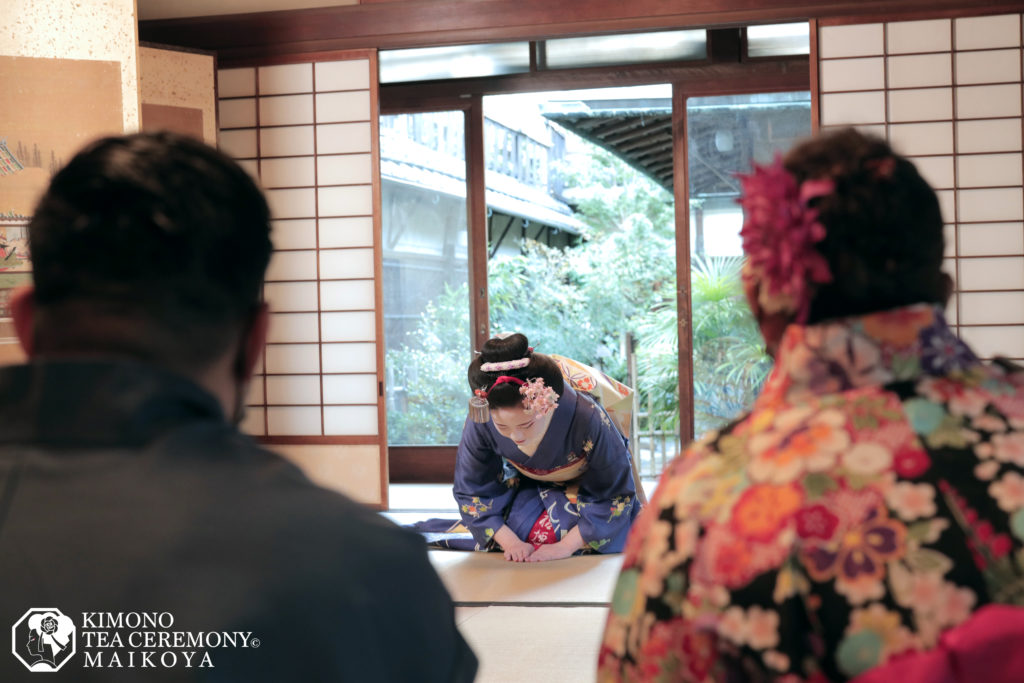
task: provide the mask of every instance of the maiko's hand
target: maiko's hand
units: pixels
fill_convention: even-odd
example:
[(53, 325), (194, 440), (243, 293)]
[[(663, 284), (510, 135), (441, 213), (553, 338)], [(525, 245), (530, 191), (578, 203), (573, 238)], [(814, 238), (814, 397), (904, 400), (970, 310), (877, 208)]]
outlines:
[(535, 552), (532, 544), (517, 540), (503, 547), (505, 560), (517, 562), (529, 561), (531, 554)]
[(563, 559), (572, 555), (574, 550), (570, 545), (562, 542), (558, 542), (553, 544), (546, 544), (542, 545), (533, 552), (526, 561), (531, 562), (539, 562), (543, 561)]

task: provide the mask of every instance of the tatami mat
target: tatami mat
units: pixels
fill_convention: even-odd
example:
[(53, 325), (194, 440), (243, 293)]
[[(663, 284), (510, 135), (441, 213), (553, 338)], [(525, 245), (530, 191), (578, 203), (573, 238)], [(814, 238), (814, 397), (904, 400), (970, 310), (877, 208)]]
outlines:
[(480, 665), (475, 683), (593, 683), (596, 677), (597, 657), (608, 608), (594, 607), (538, 607), (457, 608), (457, 619), (461, 619), (459, 628), (479, 659)]
[(622, 561), (622, 555), (593, 555), (567, 558), (562, 560), (536, 563), (515, 563), (506, 561), (501, 553), (467, 552), (440, 550), (429, 550), (430, 559), (456, 604), (463, 605), (513, 605), (523, 603), (541, 603), (557, 605), (569, 605), (604, 606), (608, 604)]

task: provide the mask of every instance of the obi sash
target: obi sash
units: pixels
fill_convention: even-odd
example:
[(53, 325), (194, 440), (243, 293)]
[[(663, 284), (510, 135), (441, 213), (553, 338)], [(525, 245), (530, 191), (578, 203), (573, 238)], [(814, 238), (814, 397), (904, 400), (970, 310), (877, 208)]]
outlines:
[(1018, 683), (1024, 679), (1024, 608), (1006, 605), (991, 604), (981, 608), (966, 621), (942, 634), (936, 647), (926, 652), (915, 652), (900, 656), (853, 679), (852, 683), (959, 683)]
[(535, 480), (549, 482), (566, 482), (577, 478), (583, 474), (588, 468), (588, 463), (586, 458), (580, 458), (564, 466), (548, 470), (534, 469), (521, 465), (509, 460), (508, 463), (525, 476)]

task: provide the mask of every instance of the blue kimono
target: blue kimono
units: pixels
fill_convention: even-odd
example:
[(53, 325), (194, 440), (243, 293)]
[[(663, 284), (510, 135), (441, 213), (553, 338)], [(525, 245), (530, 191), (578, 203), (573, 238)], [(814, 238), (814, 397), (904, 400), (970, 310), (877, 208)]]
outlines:
[(621, 552), (631, 523), (639, 511), (635, 485), (625, 441), (604, 410), (590, 395), (574, 391), (567, 384), (546, 431), (532, 457), (523, 453), (512, 440), (501, 436), (490, 421), (482, 424), (467, 420), (457, 452), (454, 493), (464, 524), (471, 532), (479, 549), (491, 548), (494, 534), (506, 523), (522, 541), (526, 539), (539, 516), (546, 510), (558, 540), (577, 524), (587, 548), (600, 553)]

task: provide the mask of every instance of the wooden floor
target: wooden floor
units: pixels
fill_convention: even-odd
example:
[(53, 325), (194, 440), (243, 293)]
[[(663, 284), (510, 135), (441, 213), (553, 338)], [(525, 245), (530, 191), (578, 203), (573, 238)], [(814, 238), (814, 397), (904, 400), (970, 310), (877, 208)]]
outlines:
[[(430, 558), (455, 602), (457, 624), (481, 661), (476, 683), (592, 683), (596, 676), (596, 660), (612, 589), (622, 563), (622, 555), (586, 556), (541, 563), (507, 563), (501, 554), (430, 550)], [(450, 486), (393, 485), (389, 493), (393, 510), (387, 515), (401, 524), (431, 517), (456, 517)]]

